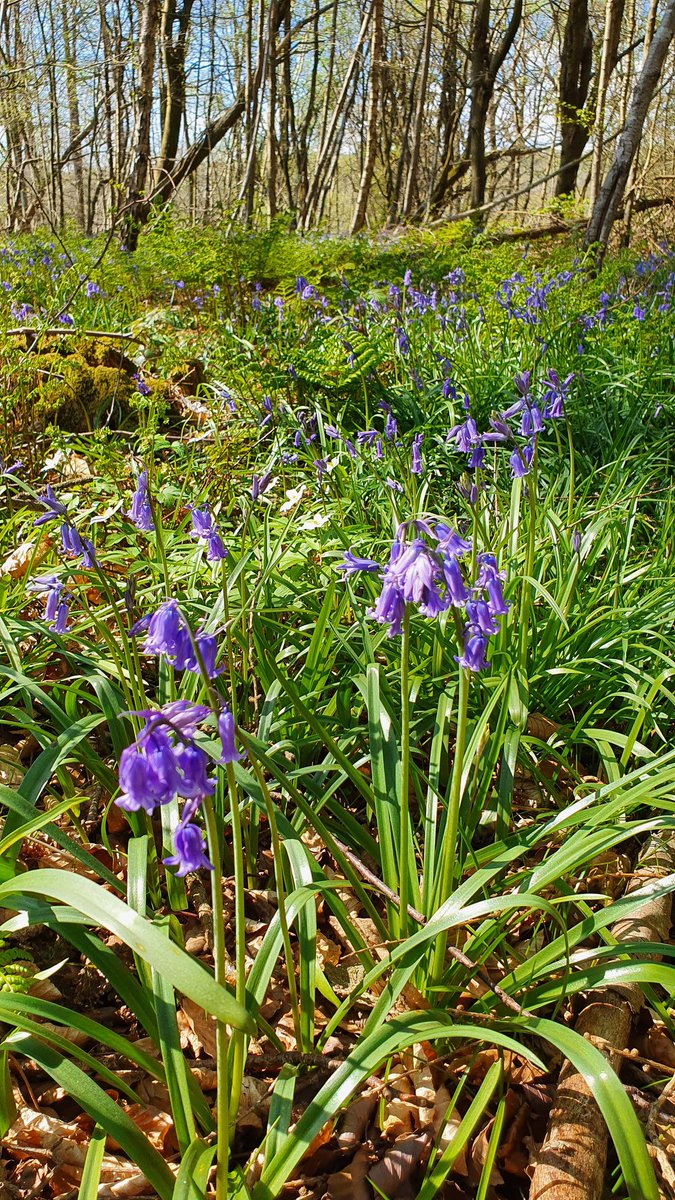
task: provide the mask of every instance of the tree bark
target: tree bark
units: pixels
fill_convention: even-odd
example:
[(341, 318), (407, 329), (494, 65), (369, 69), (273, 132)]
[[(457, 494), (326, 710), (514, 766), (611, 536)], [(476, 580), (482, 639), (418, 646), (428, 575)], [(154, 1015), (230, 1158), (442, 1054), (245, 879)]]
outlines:
[(140, 48), (139, 69), (135, 101), (135, 126), (133, 156), (127, 186), (125, 218), (122, 231), (123, 245), (129, 250), (134, 250), (137, 245), (139, 230), (147, 218), (147, 205), (145, 193), (149, 173), (150, 157), (150, 138), (154, 91), (154, 74), (160, 17), (159, 0), (144, 0), (139, 37)]
[[(486, 123), (497, 75), (515, 39), (522, 16), (522, 0), (515, 0), (511, 17), (506, 31), (496, 50), (490, 53), (490, 0), (478, 0), (475, 8), (471, 58), (471, 100), (467, 154), (470, 162), (471, 176), (470, 205), (472, 210), (479, 209), (484, 204), (487, 174), (486, 165), (485, 138)], [(478, 218), (475, 223), (480, 227), (482, 219)]]
[(599, 245), (598, 261), (602, 262), (617, 213), (623, 197), (630, 169), (639, 145), (644, 123), (660, 77), (666, 57), (675, 33), (675, 0), (667, 0), (661, 23), (654, 37), (632, 97), (625, 127), (619, 139), (613, 163), (609, 169), (591, 214), (585, 241), (587, 247), (595, 243)]
[(561, 55), (561, 67), (559, 81), (559, 102), (561, 125), (561, 144), (559, 174), (556, 181), (555, 196), (572, 195), (575, 191), (580, 159), (589, 137), (588, 118), (585, 110), (592, 72), (593, 40), (589, 23), (588, 0), (570, 0)]
[(365, 224), (377, 153), (378, 137), (378, 121), (380, 102), (382, 63), (384, 44), (384, 0), (375, 0), (373, 15), (373, 27), (371, 43), (370, 95), (368, 112), (366, 146), (358, 196), (351, 228), (352, 235), (361, 231)]

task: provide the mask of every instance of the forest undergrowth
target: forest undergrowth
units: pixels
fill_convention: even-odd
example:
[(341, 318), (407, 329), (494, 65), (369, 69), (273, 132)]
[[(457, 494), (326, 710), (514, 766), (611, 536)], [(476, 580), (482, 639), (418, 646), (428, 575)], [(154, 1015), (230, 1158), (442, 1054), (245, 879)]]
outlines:
[(3, 475), (0, 595), (0, 804), (0, 1181), (7, 1197), (160, 1197), (165, 1200), (283, 1197), (560, 1200), (571, 1171), (581, 1196), (674, 1197), (675, 974), (670, 926), (675, 874), (674, 348), (672, 254), (665, 244), (607, 258), (600, 276), (569, 246), (497, 247), (423, 235), (392, 245), (158, 230), (132, 256), (96, 243), (21, 239), (0, 254)]

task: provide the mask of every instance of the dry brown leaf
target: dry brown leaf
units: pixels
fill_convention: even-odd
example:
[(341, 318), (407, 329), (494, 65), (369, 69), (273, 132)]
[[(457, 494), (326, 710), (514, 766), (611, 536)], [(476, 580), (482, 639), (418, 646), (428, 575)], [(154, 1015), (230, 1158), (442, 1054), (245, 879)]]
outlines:
[[(123, 1107), (127, 1114), (155, 1148), (164, 1152), (168, 1144), (174, 1140), (174, 1127), (172, 1119), (166, 1112), (149, 1105), (142, 1105), (135, 1103), (124, 1103)], [(107, 1143), (110, 1148), (118, 1149), (121, 1147), (109, 1133)]]
[(366, 1176), (371, 1163), (372, 1153), (365, 1145), (358, 1150), (348, 1167), (341, 1171), (330, 1175), (327, 1182), (327, 1189), (326, 1194), (327, 1200), (371, 1200), (372, 1193), (366, 1182)]
[[(472, 1143), (469, 1154), (469, 1178), (470, 1182), (477, 1185), (481, 1177), (488, 1154), (490, 1135), (494, 1122), (490, 1121), (479, 1133)], [(499, 1187), (503, 1182), (503, 1177), (496, 1165), (493, 1165), (490, 1176), (490, 1186)]]
[(632, 872), (632, 866), (630, 858), (616, 849), (612, 848), (601, 853), (594, 858), (589, 867), (586, 883), (590, 890), (600, 892), (614, 899), (621, 895)]
[(664, 1027), (655, 1025), (647, 1031), (646, 1035), (641, 1041), (644, 1056), (675, 1070), (675, 1045), (672, 1038)]
[[(432, 1124), (436, 1099), (436, 1088), (434, 1084), (431, 1069), (427, 1062), (423, 1062), (410, 1073), (410, 1080), (418, 1103), (417, 1116), (417, 1122), (418, 1128), (424, 1128)], [(419, 1051), (419, 1047), (414, 1048)]]
[(58, 479), (75, 481), (91, 478), (92, 474), (87, 459), (73, 451), (57, 449), (54, 453), (46, 458), (44, 464), (45, 470), (54, 472)]
[(68, 1163), (81, 1166), (85, 1159), (89, 1135), (77, 1124), (64, 1122), (60, 1118), (37, 1111), (29, 1107), (22, 1102), (19, 1116), (2, 1140), (2, 1145), (12, 1157), (36, 1159), (41, 1162), (48, 1162), (53, 1164)]
[(241, 1089), (239, 1106), (236, 1121), (237, 1127), (263, 1131), (263, 1119), (268, 1113), (271, 1101), (271, 1090), (267, 1083), (252, 1076), (244, 1076)]
[(193, 1001), (186, 997), (181, 1001), (181, 1005), (178, 1011), (178, 1020), (181, 1039), (181, 1046), (185, 1048), (190, 1047), (197, 1056), (203, 1050), (210, 1057), (216, 1057), (216, 1024), (215, 1019), (206, 1014), (204, 1010)]
[(420, 1164), (429, 1152), (433, 1141), (431, 1132), (421, 1132), (398, 1140), (392, 1148), (387, 1151), (382, 1159), (370, 1169), (368, 1177), (380, 1192), (391, 1198), (411, 1197), (415, 1194), (412, 1189), (413, 1176)]
[(23, 542), (6, 558), (0, 567), (0, 574), (7, 574), (13, 579), (24, 578), (31, 564), (36, 567), (42, 562), (51, 549), (51, 539), (45, 534), (39, 539), (33, 538)]
[(378, 1095), (376, 1091), (369, 1091), (359, 1096), (350, 1104), (343, 1116), (337, 1140), (341, 1150), (347, 1151), (362, 1143), (368, 1126), (378, 1101)]

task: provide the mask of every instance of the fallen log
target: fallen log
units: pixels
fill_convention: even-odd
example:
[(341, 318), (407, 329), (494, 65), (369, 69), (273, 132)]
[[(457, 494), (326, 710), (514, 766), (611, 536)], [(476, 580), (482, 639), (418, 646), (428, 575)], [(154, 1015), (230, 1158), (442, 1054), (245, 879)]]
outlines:
[[(570, 1062), (566, 1061), (562, 1068), (545, 1140), (535, 1160), (529, 1200), (600, 1200), (604, 1192), (608, 1143), (607, 1127), (585, 1079)], [(605, 1054), (612, 1069), (618, 1071), (629, 1038), (634, 1017), (644, 1005), (644, 995), (638, 983), (599, 990), (589, 996), (575, 1026), (577, 1032), (591, 1041)], [(620, 920), (611, 929), (618, 942), (668, 942), (672, 916), (672, 895), (645, 900), (631, 916)], [(645, 846), (627, 890), (629, 894), (675, 871), (675, 835), (657, 831)]]

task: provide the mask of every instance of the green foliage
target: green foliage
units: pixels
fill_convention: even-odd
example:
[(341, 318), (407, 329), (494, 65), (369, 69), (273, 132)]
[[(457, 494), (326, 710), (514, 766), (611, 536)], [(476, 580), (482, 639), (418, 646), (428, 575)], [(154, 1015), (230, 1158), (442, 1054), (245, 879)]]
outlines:
[[(608, 1124), (627, 1192), (635, 1200), (657, 1195), (643, 1134), (621, 1084), (596, 1049), (558, 1019), (574, 993), (633, 982), (668, 1022), (675, 980), (671, 954), (651, 962), (648, 945), (615, 943), (610, 927), (674, 881), (618, 897), (594, 870), (597, 857), (675, 828), (673, 482), (675, 359), (667, 255), (638, 266), (624, 254), (595, 279), (567, 246), (468, 244), (463, 227), (413, 232), (396, 242), (302, 240), (278, 225), (265, 236), (184, 230), (173, 215), (145, 239), (135, 260), (113, 250), (71, 308), (80, 328), (128, 329), (138, 338), (131, 365), (108, 360), (114, 340), (70, 336), (7, 357), (18, 398), (61, 397), (65, 382), (86, 402), (87, 432), (113, 397), (107, 371), (125, 382), (124, 407), (138, 427), (125, 440), (103, 428), (83, 437), (57, 433), (36, 448), (86, 457), (86, 479), (51, 463), (46, 472), (73, 524), (96, 542), (96, 565), (60, 554), (57, 525), (24, 570), (0, 582), (4, 738), (13, 746), (28, 733), (37, 746), (16, 787), (1, 786), (0, 901), (11, 911), (3, 930), (45, 927), (102, 974), (150, 1040), (151, 1051), (75, 1010), (0, 991), (5, 1050), (36, 1060), (119, 1143), (167, 1200), (201, 1195), (215, 1159), (219, 1194), (273, 1200), (296, 1173), (306, 1148), (375, 1071), (419, 1042), (433, 1041), (443, 1056), (489, 1046), (499, 1055), (477, 1089), (466, 1074), (448, 1111), (449, 1137), (420, 1174), (421, 1196), (436, 1195), (470, 1137), (493, 1118), (483, 1195), (505, 1121), (506, 1050), (541, 1066), (549, 1050), (569, 1057), (586, 1077)], [(212, 861), (234, 879), (231, 919), (226, 931), (218, 870), (213, 875), (214, 970), (207, 970), (183, 949), (186, 889), (161, 860), (172, 851), (178, 799), (154, 815), (134, 810), (113, 840), (107, 828), (121, 754), (143, 727), (142, 712), (180, 698), (211, 706), (198, 744), (209, 757), (217, 788), (202, 808)], [(347, 548), (384, 565), (400, 522), (447, 523), (473, 539), (472, 572), (482, 551), (497, 556), (509, 606), (480, 673), (458, 668), (464, 621), (455, 608), (432, 620), (410, 603), (400, 638), (373, 620), (382, 570), (346, 579), (336, 571)], [(354, 1046), (295, 1121), (298, 1064), (287, 1064), (275, 1080), (255, 1179), (230, 1159), (247, 1050), (254, 1035), (281, 1050), (264, 1006), (282, 983), (299, 1051), (310, 1062), (348, 1021)], [(488, 443), (486, 461), (472, 480), (449, 432), (466, 417), (464, 394), (481, 432), (522, 393), (515, 379), (527, 370), (541, 406), (552, 370), (570, 379), (564, 417), (547, 420), (527, 479), (512, 479), (508, 447)], [(164, 1083), (183, 1161), (176, 1179), (106, 1091), (111, 1082), (89, 1051), (70, 1046), (58, 1029), (69, 1023)], [(213, 681), (147, 654), (129, 627), (168, 598), (176, 599), (192, 628), (218, 636), (222, 671)], [(219, 1093), (212, 1116), (181, 1047), (175, 1009), (181, 993), (215, 1016)], [(43, 461), (3, 480), (4, 550), (34, 539)], [(343, 989), (319, 956), (320, 921), (328, 919), (351, 949), (358, 970)], [(69, 284), (37, 269), (30, 279), (16, 270), (13, 296), (53, 314)], [(224, 564), (211, 564), (190, 528), (189, 507), (210, 504), (229, 552)], [(69, 629), (47, 628), (35, 578), (56, 573), (71, 596)], [(245, 895), (250, 886), (274, 891), (277, 907), (247, 963)], [(101, 842), (118, 857), (114, 871), (95, 854), (83, 826), (83, 780), (101, 796)], [(222, 767), (214, 720), (221, 700), (231, 704), (246, 757)], [(147, 467), (154, 531), (139, 532), (130, 521), (132, 477)], [(82, 873), (35, 868), (27, 858), (36, 837), (67, 850)], [(87, 1159), (82, 1195), (96, 1191), (103, 1142), (97, 1133)], [(87, 278), (96, 243), (72, 249), (73, 271)], [(423, 470), (411, 470), (412, 439), (423, 432)], [(133, 367), (141, 367), (151, 395), (137, 392)], [(392, 1016), (413, 994), (421, 1010)], [(106, 942), (108, 932), (126, 948), (121, 956)], [(270, 486), (254, 498), (253, 474)]]

